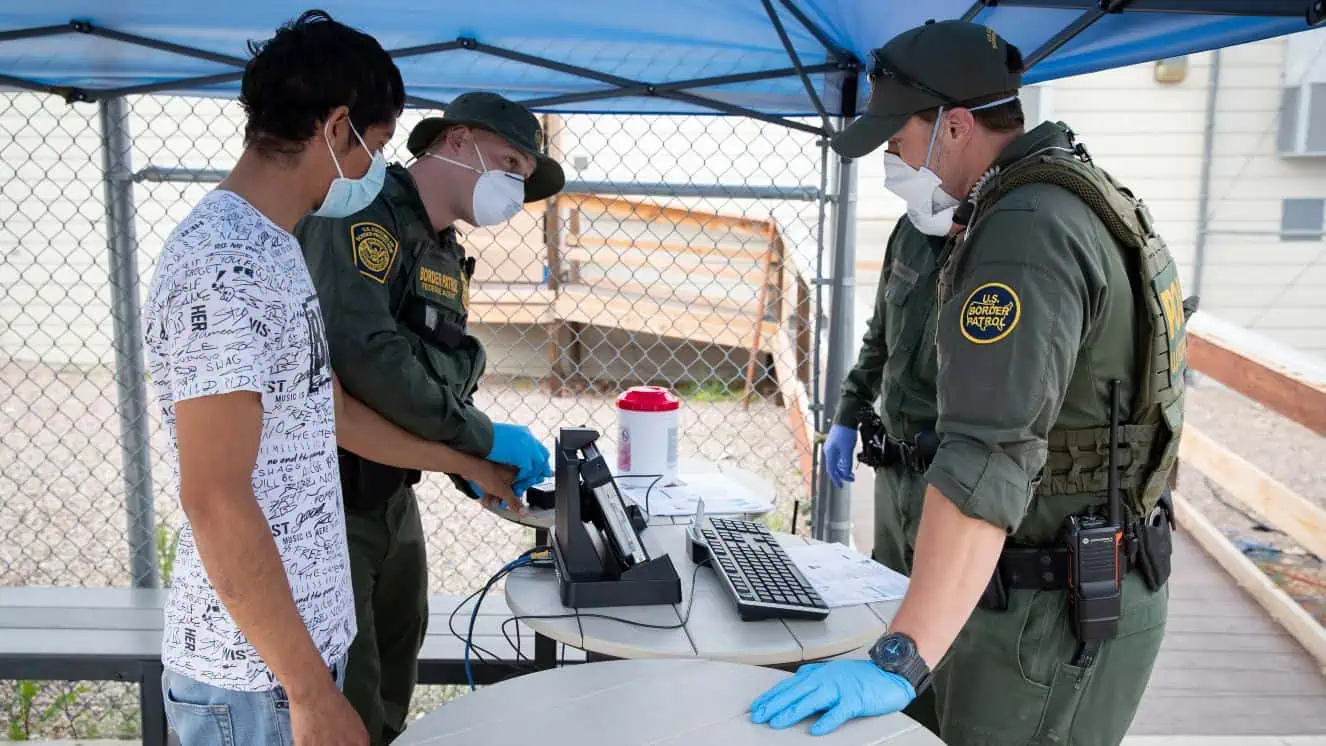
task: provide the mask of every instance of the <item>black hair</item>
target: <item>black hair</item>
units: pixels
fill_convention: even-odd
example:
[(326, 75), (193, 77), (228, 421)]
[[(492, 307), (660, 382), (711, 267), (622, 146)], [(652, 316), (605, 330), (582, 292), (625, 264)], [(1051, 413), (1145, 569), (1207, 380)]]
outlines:
[[(1020, 99), (1016, 99), (986, 109), (981, 109), (970, 112), (977, 123), (987, 130), (997, 133), (1018, 132), (1025, 128), (1025, 118)], [(981, 97), (964, 103), (964, 108), (975, 107), (1017, 95), (1018, 90), (1010, 90), (993, 95)], [(916, 114), (922, 121), (933, 123), (938, 117), (938, 106)]]
[(361, 134), (368, 127), (392, 121), (403, 112), (405, 99), (404, 84), (399, 70), (385, 49), (371, 36), (336, 21), (323, 10), (307, 10), (296, 19), (281, 26), (269, 41), (248, 44), (252, 56), (242, 76), (240, 102), (247, 116), (243, 143), (271, 157), (292, 156), (301, 153), (305, 142), (318, 133), (317, 126), (337, 106), (348, 105), (350, 121)]

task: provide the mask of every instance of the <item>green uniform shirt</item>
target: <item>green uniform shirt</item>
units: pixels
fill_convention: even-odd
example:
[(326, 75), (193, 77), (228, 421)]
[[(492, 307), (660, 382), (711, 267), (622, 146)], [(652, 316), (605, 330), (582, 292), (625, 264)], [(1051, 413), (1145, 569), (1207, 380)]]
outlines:
[[(938, 432), (943, 440), (926, 478), (966, 514), (1005, 528), (1016, 541), (1035, 543), (1053, 540), (1067, 516), (1104, 502), (1104, 494), (1032, 496), (1047, 455), (1047, 437), (1051, 429), (1101, 427), (1109, 425), (1109, 380), (1118, 378), (1120, 402), (1132, 402), (1136, 369), (1135, 305), (1123, 250), (1087, 205), (1063, 188), (1037, 183), (1014, 189), (996, 203), (979, 207), (985, 217), (949, 261), (956, 261), (952, 295), (943, 305), (938, 318)], [(1044, 148), (1071, 146), (1061, 130), (1047, 122), (1017, 139), (998, 157), (996, 165), (1012, 162)]]
[(936, 398), (937, 363), (935, 341), (937, 275), (952, 245), (943, 238), (924, 235), (905, 216), (896, 225), (888, 243), (872, 316), (868, 323), (856, 364), (845, 378), (835, 423), (856, 428), (861, 407), (871, 406), (882, 393), (881, 416), (888, 433), (894, 437), (910, 440), (921, 430), (934, 428), (938, 412)]
[[(486, 457), (492, 447), (493, 430), (490, 418), (474, 406), (472, 395), (485, 368), (485, 353), (477, 338), (462, 332), (468, 307), (469, 281), (464, 250), (456, 240), (454, 228), (437, 233), (431, 225), (413, 180), (406, 169), (395, 164), (389, 167), (383, 189), (371, 206), (345, 219), (306, 217), (295, 227), (322, 307), (333, 368), (347, 392), (393, 423), (425, 439), (441, 442), (478, 457)], [(432, 338), (420, 323), (445, 322), (456, 333), (453, 346)]]

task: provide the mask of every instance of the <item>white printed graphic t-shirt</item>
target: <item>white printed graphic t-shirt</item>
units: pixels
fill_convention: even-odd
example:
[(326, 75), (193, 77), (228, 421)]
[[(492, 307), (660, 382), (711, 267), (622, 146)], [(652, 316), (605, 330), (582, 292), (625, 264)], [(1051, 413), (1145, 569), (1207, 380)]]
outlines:
[[(345, 653), (356, 631), (353, 596), (335, 441), (333, 390), (327, 343), (316, 293), (296, 239), (231, 191), (215, 190), (202, 199), (166, 240), (144, 307), (144, 334), (151, 377), (171, 443), (171, 474), (178, 489), (179, 467), (175, 425), (175, 404), (191, 398), (241, 391), (260, 392), (263, 406), (261, 440), (252, 479), (253, 492), (271, 527), (299, 611), (318, 649), (329, 665)], [(193, 679), (230, 690), (263, 691), (279, 683), (219, 600), (198, 555), (191, 526), (186, 520), (181, 532), (165, 614), (163, 665)]]

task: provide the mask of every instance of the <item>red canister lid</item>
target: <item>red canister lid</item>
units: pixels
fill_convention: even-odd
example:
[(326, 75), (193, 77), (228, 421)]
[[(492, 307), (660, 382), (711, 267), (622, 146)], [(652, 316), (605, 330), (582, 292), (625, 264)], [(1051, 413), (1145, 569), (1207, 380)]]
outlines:
[(680, 410), (680, 399), (667, 388), (656, 386), (636, 386), (628, 389), (619, 396), (616, 401), (616, 406), (620, 409), (639, 412), (663, 412)]

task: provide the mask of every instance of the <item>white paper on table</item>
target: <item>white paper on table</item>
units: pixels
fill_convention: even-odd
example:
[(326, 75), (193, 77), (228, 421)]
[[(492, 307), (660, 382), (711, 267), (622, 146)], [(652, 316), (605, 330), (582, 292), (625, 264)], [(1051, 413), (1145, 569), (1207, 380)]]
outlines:
[(902, 599), (910, 579), (839, 543), (819, 543), (784, 547), (787, 554), (829, 607), (837, 607)]
[(761, 514), (774, 509), (770, 500), (758, 498), (736, 480), (722, 473), (678, 475), (678, 483), (670, 485), (656, 484), (650, 489), (651, 478), (616, 477), (623, 494), (628, 496), (653, 516), (688, 516), (694, 514), (699, 499), (704, 498), (706, 514)]

